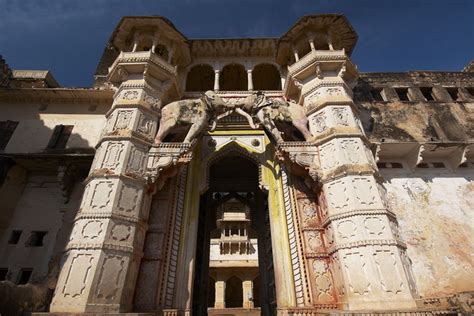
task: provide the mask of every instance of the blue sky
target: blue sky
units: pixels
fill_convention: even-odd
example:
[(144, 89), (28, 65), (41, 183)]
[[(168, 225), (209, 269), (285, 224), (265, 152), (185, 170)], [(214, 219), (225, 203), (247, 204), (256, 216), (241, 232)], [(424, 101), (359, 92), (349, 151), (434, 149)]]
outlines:
[(291, 0), (283, 1), (259, 0), (0, 0), (0, 52), (12, 69), (50, 69), (62, 86), (91, 86), (96, 66), (110, 34), (123, 15), (160, 15), (168, 17), (183, 34), (190, 38), (255, 37), (278, 37), (292, 26), (302, 15), (318, 13), (344, 13), (360, 36), (352, 58), (362, 72), (382, 71), (433, 70), (459, 70), (474, 57), (474, 0)]

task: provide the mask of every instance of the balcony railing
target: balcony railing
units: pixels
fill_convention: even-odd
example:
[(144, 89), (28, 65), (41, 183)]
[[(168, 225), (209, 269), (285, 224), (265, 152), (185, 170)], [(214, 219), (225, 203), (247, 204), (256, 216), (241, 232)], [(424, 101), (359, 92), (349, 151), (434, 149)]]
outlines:
[(177, 67), (170, 64), (165, 60), (158, 55), (150, 51), (140, 51), (138, 52), (121, 52), (109, 69), (109, 71), (117, 66), (118, 63), (123, 63), (142, 62), (149, 61), (160, 67), (164, 69), (168, 72), (172, 74), (177, 74)]
[(298, 61), (288, 67), (289, 74), (293, 74), (303, 69), (313, 62), (320, 60), (320, 61), (336, 59), (346, 59), (345, 49), (341, 50), (313, 50), (304, 56)]

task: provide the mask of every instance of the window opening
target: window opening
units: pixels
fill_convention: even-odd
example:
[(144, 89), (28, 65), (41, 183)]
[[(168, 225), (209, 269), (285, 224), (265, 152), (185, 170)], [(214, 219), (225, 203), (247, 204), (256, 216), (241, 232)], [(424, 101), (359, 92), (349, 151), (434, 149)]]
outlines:
[(7, 278), (8, 268), (0, 268), (0, 281), (5, 281)]
[(435, 101), (434, 94), (433, 96), (433, 91), (432, 87), (420, 87), (420, 90), (427, 102), (428, 101)]
[(448, 88), (446, 88), (447, 91), (453, 101), (458, 101), (459, 99), (459, 92), (458, 88), (452, 87)]
[(18, 279), (17, 284), (21, 285), (26, 284), (30, 281), (30, 278), (33, 270), (28, 268), (26, 269), (21, 269), (19, 275)]
[(39, 247), (43, 246), (44, 242), (44, 237), (46, 236), (47, 232), (45, 231), (33, 231), (32, 230), (31, 235), (27, 244), (27, 246), (34, 247)]
[(64, 149), (73, 129), (74, 125), (57, 125), (54, 129), (50, 140), (47, 146), (47, 149)]
[(385, 101), (385, 100), (382, 94), (383, 93), (383, 89), (381, 88), (376, 88), (371, 90), (370, 91), (371, 95), (374, 101), (382, 102)]
[(474, 87), (467, 87), (466, 89), (468, 93), (469, 93), (471, 97), (474, 97)]
[(210, 65), (204, 64), (193, 66), (187, 75), (186, 82), (186, 91), (205, 91), (214, 89), (214, 81), (215, 73), (213, 69)]
[(15, 121), (11, 121), (7, 120), (8, 121), (0, 121), (0, 150), (4, 150), (9, 142), (12, 135), (19, 123), (19, 122)]
[(244, 66), (239, 64), (229, 64), (224, 67), (221, 72), (219, 80), (220, 90), (225, 91), (248, 91), (247, 72)]
[(260, 64), (255, 66), (252, 72), (253, 82), (253, 89), (257, 91), (260, 90), (281, 90), (281, 76), (279, 71), (275, 65), (271, 64)]
[(18, 244), (19, 240), (21, 236), (22, 232), (21, 230), (13, 230), (10, 235), (10, 237), (8, 243), (9, 244)]
[(395, 90), (397, 94), (400, 101), (410, 101), (409, 97), (408, 96), (408, 88), (395, 88)]

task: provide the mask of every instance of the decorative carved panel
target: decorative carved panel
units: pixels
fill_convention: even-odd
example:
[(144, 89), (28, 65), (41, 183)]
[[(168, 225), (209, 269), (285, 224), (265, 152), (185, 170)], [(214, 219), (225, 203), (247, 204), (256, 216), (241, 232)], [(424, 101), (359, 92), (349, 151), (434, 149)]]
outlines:
[(121, 281), (122, 275), (125, 270), (126, 258), (116, 255), (108, 254), (104, 260), (102, 267), (100, 269), (99, 282), (98, 280), (97, 290), (96, 294), (97, 298), (101, 298), (106, 300), (111, 301), (115, 300), (117, 293), (122, 289), (123, 285)]
[(347, 162), (358, 164), (356, 163), (361, 163), (365, 162), (361, 160), (361, 147), (360, 140), (356, 139), (345, 139), (341, 141), (341, 147), (344, 151), (344, 153)]
[(132, 235), (133, 228), (130, 226), (122, 224), (115, 224), (111, 230), (111, 239), (115, 241), (119, 241), (123, 242), (129, 240)]
[(137, 186), (127, 183), (122, 183), (119, 193), (117, 203), (117, 207), (119, 211), (130, 213), (138, 214), (141, 204), (141, 197), (143, 190)]
[(113, 129), (114, 130), (127, 129), (131, 129), (130, 122), (131, 122), (134, 111), (132, 110), (121, 110), (117, 111), (117, 117), (115, 125)]
[(321, 133), (328, 129), (328, 128), (326, 120), (326, 115), (324, 111), (321, 111), (321, 112), (313, 116), (310, 120), (311, 127), (313, 128), (314, 132), (319, 133)]
[(103, 158), (99, 168), (106, 168), (112, 171), (115, 171), (117, 167), (121, 164), (122, 160), (122, 156), (124, 151), (124, 143), (120, 142), (107, 142), (105, 148), (103, 152)]
[(143, 176), (145, 173), (147, 161), (147, 153), (146, 149), (139, 146), (137, 146), (133, 145), (130, 150), (130, 153), (127, 165), (127, 169), (126, 173), (129, 174), (134, 174), (139, 176)]
[(375, 261), (381, 282), (381, 285), (384, 291), (395, 294), (402, 291), (403, 287), (403, 282), (399, 268), (396, 261), (394, 253), (390, 250), (384, 250), (380, 249), (375, 251), (374, 256)]
[(328, 185), (328, 197), (330, 207), (331, 207), (338, 210), (342, 209), (348, 206), (349, 204), (349, 198), (345, 181), (342, 178), (341, 180), (337, 180), (329, 184)]
[(332, 110), (335, 123), (335, 124), (339, 125), (348, 126), (350, 125), (350, 117), (351, 115), (348, 107), (333, 107)]
[(337, 224), (337, 231), (340, 237), (344, 240), (346, 240), (356, 236), (357, 232), (357, 227), (353, 220), (348, 219), (342, 221)]
[(369, 178), (361, 177), (353, 177), (352, 181), (356, 197), (359, 203), (364, 206), (373, 206), (376, 202), (376, 195), (377, 193), (373, 183)]
[(76, 297), (82, 295), (86, 287), (94, 258), (92, 254), (86, 254), (75, 254), (71, 260), (64, 284), (62, 291), (64, 297)]
[(323, 170), (325, 170), (333, 168), (339, 165), (340, 165), (340, 160), (338, 156), (337, 146), (335, 142), (333, 141), (332, 141), (325, 144), (320, 147), (320, 154), (321, 166)]
[(381, 236), (385, 231), (385, 226), (382, 219), (380, 217), (370, 216), (371, 217), (366, 217), (364, 221), (364, 225), (368, 233), (373, 236)]
[(332, 294), (333, 290), (332, 285), (332, 279), (328, 264), (325, 260), (319, 260), (314, 260), (311, 265), (317, 292), (316, 296), (317, 295), (316, 299), (318, 304), (333, 302), (334, 300)]
[(100, 210), (110, 205), (111, 203), (111, 198), (113, 190), (114, 184), (112, 181), (105, 180), (101, 180), (92, 184), (93, 189), (92, 190), (92, 196), (90, 200), (90, 205), (91, 209), (96, 210)]
[(349, 287), (352, 293), (360, 295), (365, 295), (369, 293), (371, 284), (369, 280), (367, 271), (366, 262), (367, 260), (362, 253), (357, 251), (349, 252), (343, 255), (343, 261), (345, 269), (345, 273), (347, 277)]
[(95, 239), (99, 237), (102, 234), (103, 230), (103, 223), (99, 220), (88, 220), (90, 221), (86, 221), (81, 231), (82, 238), (91, 239)]

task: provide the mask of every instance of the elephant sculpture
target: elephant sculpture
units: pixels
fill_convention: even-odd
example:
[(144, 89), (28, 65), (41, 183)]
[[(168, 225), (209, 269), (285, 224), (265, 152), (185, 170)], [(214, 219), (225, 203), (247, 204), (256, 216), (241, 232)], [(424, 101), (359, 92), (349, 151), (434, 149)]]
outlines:
[(241, 106), (252, 118), (257, 120), (272, 136), (279, 143), (284, 141), (279, 130), (278, 131), (277, 124), (283, 123), (292, 124), (303, 136), (306, 141), (310, 141), (312, 135), (308, 128), (308, 120), (304, 111), (303, 107), (296, 103), (289, 102), (281, 98), (279, 99), (268, 100), (262, 92), (256, 92), (247, 97)]
[(155, 138), (155, 144), (162, 143), (166, 136), (173, 130), (184, 128), (191, 126), (184, 140), (184, 143), (189, 143), (199, 136), (210, 124), (215, 127), (215, 122), (222, 117), (229, 114), (233, 111), (214, 91), (206, 91), (201, 98), (176, 101), (168, 104), (162, 108), (159, 129)]

